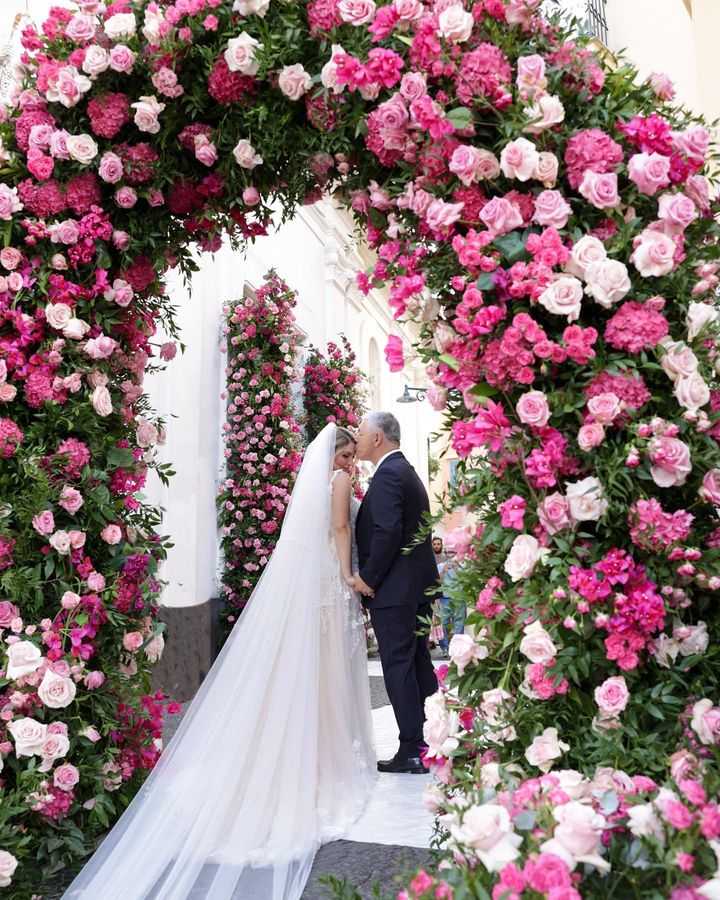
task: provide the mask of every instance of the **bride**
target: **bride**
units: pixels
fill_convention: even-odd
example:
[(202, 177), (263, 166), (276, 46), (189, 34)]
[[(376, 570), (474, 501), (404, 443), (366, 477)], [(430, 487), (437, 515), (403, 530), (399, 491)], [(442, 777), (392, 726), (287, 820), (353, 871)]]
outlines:
[(294, 900), (302, 895), (316, 851), (321, 843), (339, 838), (361, 812), (376, 774), (363, 621), (358, 596), (351, 590), (353, 529), (358, 503), (351, 495), (350, 475), (356, 442), (348, 430), (329, 424), (308, 447), (285, 517), (279, 542), (247, 606), (164, 753), (134, 800), (63, 897), (87, 900), (182, 900), (186, 898), (261, 900)]

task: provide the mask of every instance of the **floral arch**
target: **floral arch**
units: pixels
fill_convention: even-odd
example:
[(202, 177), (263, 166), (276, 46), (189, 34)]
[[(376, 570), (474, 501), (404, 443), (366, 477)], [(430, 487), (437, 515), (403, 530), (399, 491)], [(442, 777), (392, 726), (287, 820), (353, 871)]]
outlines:
[[(455, 500), (478, 510), (483, 522), (458, 542), (465, 562), (459, 591), (476, 609), (477, 639), (456, 642), (443, 693), (429, 712), (429, 754), (441, 783), (430, 800), (446, 817), (458, 867), (446, 878), (546, 896), (547, 872), (574, 885), (583, 871), (585, 896), (669, 887), (717, 897), (713, 850), (720, 835), (717, 770), (720, 711), (717, 704), (720, 473), (715, 292), (719, 263), (708, 132), (702, 122), (672, 103), (672, 87), (660, 75), (641, 85), (628, 65), (607, 72), (582, 43), (538, 15), (539, 0), (312, 0), (79, 1), (77, 12), (56, 6), (39, 34), (26, 28), (23, 83), (0, 122), (0, 312), (0, 626), (4, 639), (0, 883), (24, 897), (39, 863), (45, 872), (81, 853), (117, 816), (157, 757), (162, 699), (148, 694), (148, 666), (162, 649), (155, 621), (163, 545), (157, 512), (137, 498), (164, 428), (143, 397), (143, 373), (171, 357), (173, 347), (152, 340), (159, 325), (174, 330), (162, 275), (170, 266), (192, 275), (191, 247), (213, 252), (226, 236), (241, 245), (266, 233), (275, 201), (285, 217), (328, 190), (353, 210), (379, 260), (358, 286), (386, 283), (395, 316), (418, 322), (419, 347), (465, 469)], [(395, 340), (385, 349), (390, 366), (401, 366), (403, 347)]]

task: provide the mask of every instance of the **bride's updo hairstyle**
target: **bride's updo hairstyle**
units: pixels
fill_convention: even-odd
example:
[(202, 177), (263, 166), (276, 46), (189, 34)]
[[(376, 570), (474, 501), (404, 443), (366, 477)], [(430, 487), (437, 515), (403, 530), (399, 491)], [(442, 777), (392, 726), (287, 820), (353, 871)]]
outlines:
[(356, 439), (349, 430), (341, 426), (337, 426), (336, 430), (335, 453), (347, 446), (349, 444), (356, 444)]

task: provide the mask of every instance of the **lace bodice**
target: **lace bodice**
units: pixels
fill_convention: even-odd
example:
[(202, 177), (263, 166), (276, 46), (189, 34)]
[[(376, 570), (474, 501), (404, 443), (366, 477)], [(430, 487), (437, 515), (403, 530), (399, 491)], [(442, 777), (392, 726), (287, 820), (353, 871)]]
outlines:
[[(365, 637), (364, 622), (359, 595), (349, 588), (340, 575), (340, 566), (338, 561), (336, 587), (344, 601), (344, 607), (348, 613), (346, 627), (350, 632), (350, 652), (355, 653), (362, 647), (364, 653), (365, 643)], [(356, 538), (356, 522), (360, 506), (360, 502), (352, 493), (350, 498), (349, 519), (352, 533), (351, 558), (352, 571), (356, 572), (358, 568), (358, 556)], [(331, 532), (329, 538), (333, 553), (337, 555), (336, 545), (334, 536)], [(337, 472), (333, 472), (330, 488), (332, 491), (332, 483)]]

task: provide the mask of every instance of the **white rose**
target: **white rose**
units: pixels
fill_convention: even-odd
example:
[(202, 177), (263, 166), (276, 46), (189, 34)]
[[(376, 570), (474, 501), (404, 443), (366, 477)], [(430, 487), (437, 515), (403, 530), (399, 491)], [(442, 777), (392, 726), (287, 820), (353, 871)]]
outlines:
[(537, 736), (525, 752), (525, 756), (530, 764), (538, 767), (544, 772), (549, 772), (555, 760), (570, 749), (569, 745), (558, 740), (558, 732), (556, 728), (546, 728), (542, 734)]
[(540, 97), (530, 106), (525, 109), (525, 114), (530, 123), (524, 129), (525, 133), (537, 134), (562, 122), (565, 116), (564, 106), (558, 97), (550, 94), (545, 94)]
[(660, 364), (670, 379), (676, 381), (680, 378), (688, 377), (697, 371), (699, 363), (695, 354), (688, 346), (681, 342), (672, 342), (668, 337), (659, 342), (666, 352), (660, 357)]
[(109, 67), (110, 59), (108, 51), (104, 48), (98, 45), (90, 45), (86, 50), (82, 66), (83, 71), (92, 78), (96, 77), (104, 72)]
[(607, 252), (603, 243), (597, 237), (586, 235), (578, 240), (573, 246), (570, 254), (570, 258), (565, 266), (565, 273), (584, 279), (587, 267), (592, 263), (607, 259)]
[(538, 302), (552, 314), (566, 316), (568, 323), (577, 320), (580, 316), (583, 293), (582, 283), (576, 277), (565, 275), (560, 275), (546, 288), (538, 298)]
[(104, 26), (105, 34), (112, 40), (126, 39), (135, 35), (137, 30), (137, 25), (134, 13), (120, 13), (112, 16), (105, 21)]
[(560, 789), (569, 796), (571, 800), (582, 800), (592, 795), (592, 785), (589, 779), (576, 770), (558, 770), (553, 773), (558, 780)]
[(523, 629), (524, 636), (521, 640), (519, 647), (520, 652), (528, 658), (533, 663), (548, 663), (556, 656), (558, 651), (550, 635), (543, 627), (538, 619), (530, 625)]
[(74, 700), (76, 693), (76, 685), (72, 678), (61, 676), (50, 670), (47, 670), (41, 683), (38, 689), (38, 695), (40, 699), (46, 706), (54, 709), (67, 707)]
[(453, 825), (450, 830), (453, 839), (462, 847), (469, 847), (488, 870), (492, 872), (498, 871), (520, 855), (518, 848), (522, 843), (522, 838), (514, 832), (509, 812), (502, 806), (492, 803), (470, 806), (463, 814), (461, 824)]
[(58, 530), (51, 535), (49, 539), (50, 544), (59, 554), (67, 554), (70, 550), (70, 538), (68, 532), (64, 530)]
[(645, 230), (634, 240), (635, 248), (630, 259), (639, 273), (643, 277), (659, 277), (667, 274), (673, 270), (675, 264), (674, 257), (676, 247), (672, 238), (661, 232)]
[(462, 3), (455, 3), (442, 10), (438, 17), (438, 30), (442, 37), (453, 43), (460, 43), (468, 40), (473, 30), (474, 22), (472, 14), (464, 10)]
[(504, 569), (514, 582), (530, 577), (541, 555), (538, 541), (533, 535), (521, 534), (515, 538), (504, 564)]
[(569, 505), (571, 515), (575, 521), (597, 521), (605, 514), (609, 502), (604, 498), (602, 484), (595, 478), (591, 476), (576, 482), (566, 484), (566, 495)]
[(251, 169), (263, 163), (263, 159), (255, 150), (251, 144), (247, 139), (241, 139), (234, 148), (233, 155), (237, 163), (242, 167), (247, 169)]
[(471, 662), (486, 658), (489, 652), (485, 644), (477, 643), (471, 635), (461, 634), (454, 634), (450, 642), (448, 653), (451, 660), (457, 666), (458, 674), (462, 675), (465, 669)]
[(86, 134), (79, 135), (68, 135), (66, 139), (66, 144), (67, 150), (72, 159), (82, 164), (88, 164), (98, 155), (98, 146), (91, 136)]
[(239, 12), (241, 16), (246, 17), (251, 14), (255, 14), (262, 18), (266, 15), (270, 0), (235, 0), (233, 7), (233, 11)]
[(82, 339), (86, 333), (90, 330), (90, 326), (85, 322), (72, 316), (62, 330), (63, 336), (69, 339), (78, 340)]
[(630, 831), (634, 836), (639, 838), (646, 837), (655, 837), (663, 846), (665, 842), (665, 834), (663, 826), (656, 813), (652, 804), (648, 803), (646, 804), (639, 804), (631, 806), (628, 811), (628, 826)]
[(710, 391), (707, 384), (698, 372), (695, 372), (690, 375), (685, 377), (679, 377), (675, 382), (674, 393), (680, 406), (686, 409), (696, 412), (701, 408), (710, 402)]
[(708, 304), (699, 302), (691, 302), (688, 308), (688, 312), (686, 318), (686, 324), (688, 328), (688, 339), (692, 340), (699, 335), (703, 328), (708, 324), (714, 323), (718, 317), (718, 311), (712, 306)]
[(707, 649), (709, 641), (709, 637), (706, 623), (700, 620), (696, 626), (687, 626), (686, 630), (690, 632), (687, 636), (680, 641), (679, 651), (681, 655), (686, 656), (698, 654), (703, 654)]
[(10, 645), (7, 649), (7, 653), (8, 661), (6, 669), (6, 677), (9, 679), (15, 679), (35, 671), (43, 664), (43, 659), (41, 651), (39, 647), (30, 641), (21, 641)]
[(10, 853), (4, 850), (0, 850), (0, 887), (5, 887), (11, 885), (12, 877), (17, 867), (19, 861)]
[(326, 89), (331, 90), (336, 94), (342, 93), (344, 86), (338, 86), (337, 81), (337, 67), (334, 60), (336, 56), (345, 54), (346, 52), (342, 46), (338, 44), (333, 44), (331, 48), (331, 55), (330, 59), (323, 67), (321, 71), (321, 82)]
[(15, 752), (17, 757), (40, 754), (45, 740), (48, 726), (28, 717), (11, 721), (7, 727), (15, 742)]
[(263, 50), (263, 45), (243, 31), (239, 36), (228, 41), (228, 45), (224, 57), (230, 71), (253, 76), (257, 74), (259, 67), (259, 63), (255, 57), (256, 49)]
[(586, 293), (593, 297), (598, 304), (607, 309), (620, 300), (629, 292), (632, 286), (629, 277), (627, 268), (621, 261), (606, 259), (591, 263), (585, 268)]
[(62, 330), (66, 327), (73, 317), (71, 308), (66, 304), (60, 303), (49, 303), (45, 308), (45, 318), (49, 325), (55, 329)]
[(143, 35), (149, 43), (156, 45), (161, 44), (162, 34), (162, 26), (165, 21), (164, 13), (161, 11), (154, 12), (146, 8), (144, 15), (144, 20), (142, 30)]

